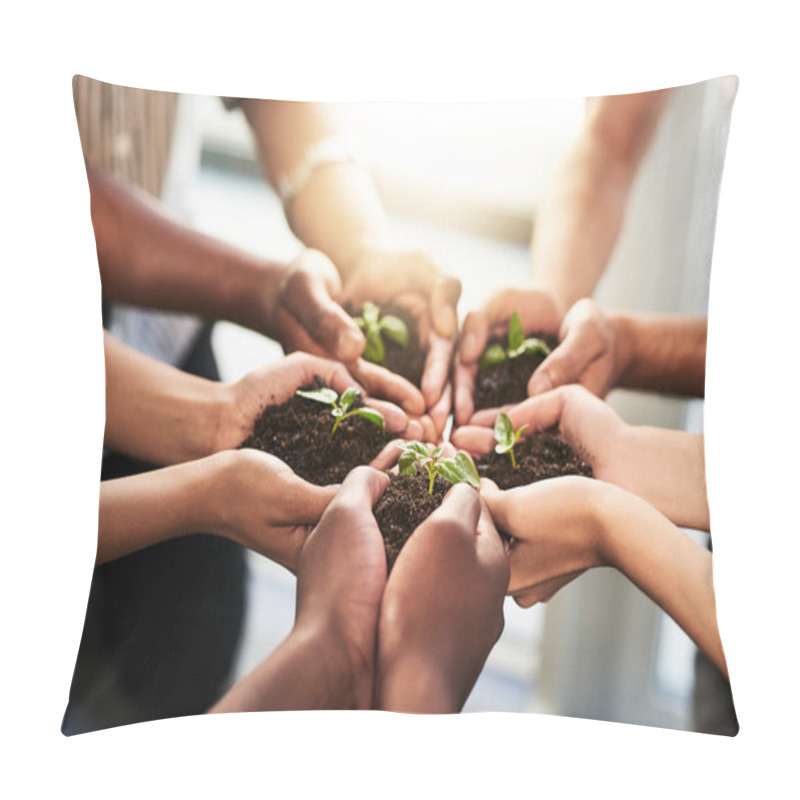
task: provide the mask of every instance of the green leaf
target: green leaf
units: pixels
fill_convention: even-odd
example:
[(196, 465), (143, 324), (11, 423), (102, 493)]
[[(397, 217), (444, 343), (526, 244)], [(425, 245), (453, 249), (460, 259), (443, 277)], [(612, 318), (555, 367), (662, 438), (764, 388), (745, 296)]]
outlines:
[(304, 391), (299, 389), (296, 391), (296, 395), (310, 400), (330, 405), (334, 405), (337, 401), (339, 396), (333, 389), (327, 388), (317, 389), (319, 390)]
[(342, 395), (339, 405), (342, 410), (346, 412), (352, 407), (359, 395), (359, 391), (354, 387), (348, 387)]
[(508, 342), (509, 343), (508, 348), (509, 352), (518, 350), (523, 344), (525, 338), (523, 329), (520, 318), (516, 310), (512, 315), (509, 325)]
[(498, 344), (494, 344), (487, 348), (482, 355), (479, 361), (479, 369), (483, 369), (489, 366), (501, 363), (506, 360), (507, 357), (504, 348)]
[(546, 356), (550, 354), (551, 350), (543, 340), (533, 337), (525, 339), (520, 348), (514, 352), (509, 352), (509, 357), (513, 358), (525, 354)]
[(437, 463), (437, 474), (452, 484), (455, 484), (467, 481), (467, 477), (462, 468), (456, 464), (455, 459), (443, 459)]
[(441, 454), (443, 450), (443, 447), (439, 446), (441, 447), (436, 447), (433, 451), (431, 455), (432, 458), (438, 458)]
[(371, 302), (368, 301), (363, 304), (361, 312), (365, 322), (369, 326), (377, 325), (380, 315), (380, 310), (378, 306)]
[(382, 318), (379, 323), (379, 328), (393, 341), (405, 349), (408, 343), (408, 332), (407, 327), (403, 320), (395, 316), (387, 315)]
[(404, 453), (407, 452), (413, 453), (417, 460), (426, 460), (431, 457), (430, 448), (425, 444), (415, 440), (414, 441), (406, 442), (398, 446)]
[(368, 408), (358, 408), (349, 413), (360, 416), (380, 428), (381, 432), (385, 437), (385, 424), (382, 415), (376, 410)]
[(524, 430), (530, 426), (528, 424), (524, 424), (514, 433), (513, 438), (514, 443), (519, 440)]
[(361, 316), (353, 317), (353, 320), (358, 327), (362, 330), (366, 329), (367, 325), (366, 321)]
[(467, 482), (476, 489), (480, 487), (480, 477), (472, 461), (467, 454), (460, 450), (456, 455), (455, 458), (456, 465), (459, 466), (464, 473)]
[(383, 364), (385, 357), (385, 347), (379, 330), (375, 325), (371, 325), (366, 328), (365, 335), (366, 342), (363, 354), (364, 359), (372, 363)]
[(506, 445), (512, 443), (514, 435), (513, 425), (509, 417), (506, 413), (502, 412), (496, 418), (494, 426), (494, 434), (496, 442), (501, 445)]
[(417, 460), (415, 454), (411, 452), (404, 452), (400, 457), (398, 462), (399, 468), (399, 473), (402, 475), (411, 475), (416, 474), (417, 470), (415, 465)]

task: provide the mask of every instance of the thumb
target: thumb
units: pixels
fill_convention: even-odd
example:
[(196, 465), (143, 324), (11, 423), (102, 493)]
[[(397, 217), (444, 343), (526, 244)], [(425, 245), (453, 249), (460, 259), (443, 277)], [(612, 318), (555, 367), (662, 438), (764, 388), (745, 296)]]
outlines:
[(364, 336), (353, 320), (338, 303), (333, 300), (322, 277), (304, 270), (296, 270), (288, 276), (283, 292), (282, 302), (285, 308), (308, 333), (313, 340), (336, 358), (343, 361), (352, 361), (358, 358), (363, 351), (365, 343)]
[(433, 324), (437, 333), (448, 340), (453, 337), (457, 331), (458, 325), (458, 318), (456, 308), (461, 295), (462, 288), (459, 280), (448, 276), (444, 276), (437, 280), (433, 287), (431, 294), (431, 305)]

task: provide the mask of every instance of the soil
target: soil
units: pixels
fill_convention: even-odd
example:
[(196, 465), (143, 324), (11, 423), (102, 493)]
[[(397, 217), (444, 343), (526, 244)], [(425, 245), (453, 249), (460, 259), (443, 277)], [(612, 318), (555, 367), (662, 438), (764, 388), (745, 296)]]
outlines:
[(486, 456), (476, 461), (476, 468), (481, 476), (491, 479), (502, 489), (508, 489), (546, 479), (568, 475), (594, 476), (591, 466), (580, 458), (570, 446), (558, 436), (557, 428), (551, 428), (544, 432), (538, 432), (520, 439), (514, 447), (514, 453), (518, 468), (513, 469), (509, 454), (499, 454), (493, 451)]
[(432, 495), (428, 492), (429, 480), (425, 471), (412, 475), (390, 474), (390, 482), (382, 496), (374, 507), (373, 511), (384, 539), (387, 558), (387, 567), (390, 572), (401, 549), (413, 532), (441, 503), (452, 484), (437, 476)]
[[(476, 411), (488, 408), (493, 408), (521, 402), (527, 398), (527, 385), (531, 375), (544, 360), (545, 356), (538, 354), (525, 354), (512, 359), (508, 359), (498, 364), (494, 364), (478, 370), (474, 394), (474, 406)], [(541, 332), (529, 334), (542, 340), (553, 350), (558, 344), (557, 337)], [(508, 343), (507, 335), (490, 338), (487, 347), (496, 344), (506, 348)]]
[[(327, 440), (334, 422), (331, 412), (331, 406), (296, 396), (283, 403), (267, 407), (256, 421), (253, 433), (242, 442), (240, 447), (254, 448), (274, 455), (289, 465), (296, 474), (314, 485), (327, 485), (340, 483), (349, 472), (358, 465), (367, 464), (374, 459), (388, 441), (377, 426), (356, 415), (348, 418), (340, 424), (332, 441)], [(301, 388), (306, 391), (327, 387), (325, 382), (317, 376), (314, 382)], [(364, 404), (359, 396), (353, 406), (360, 407)]]
[[(380, 306), (382, 315), (392, 315), (401, 319), (406, 325), (408, 333), (408, 341), (406, 347), (402, 347), (387, 336), (382, 335), (385, 348), (385, 359), (382, 365), (391, 371), (407, 379), (416, 387), (420, 387), (426, 356), (426, 352), (421, 346), (417, 322), (415, 317), (404, 307), (393, 303), (387, 303)], [(358, 316), (358, 310), (348, 306), (346, 310), (353, 316)]]

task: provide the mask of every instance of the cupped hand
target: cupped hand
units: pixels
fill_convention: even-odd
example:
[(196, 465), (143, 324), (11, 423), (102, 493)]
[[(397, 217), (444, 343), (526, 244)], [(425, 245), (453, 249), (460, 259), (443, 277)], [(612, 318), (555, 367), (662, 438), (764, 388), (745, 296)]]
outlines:
[(521, 607), (528, 607), (551, 598), (556, 591), (590, 568), (602, 565), (600, 529), (593, 511), (596, 496), (603, 492), (603, 483), (584, 477), (566, 476), (542, 481), (502, 492), (491, 480), (481, 479), (481, 494), (499, 530), (511, 537), (509, 549), (510, 578), (508, 592)]
[(352, 668), (361, 707), (368, 707), (371, 702), (378, 614), (387, 574), (386, 557), (382, 538), (372, 510), (388, 484), (389, 476), (368, 467), (359, 467), (349, 473), (316, 527), (306, 541), (300, 555), (297, 573), (297, 628), (324, 633), (345, 649)]
[(347, 267), (343, 298), (355, 305), (371, 300), (377, 303), (392, 301), (408, 309), (417, 321), (421, 345), (427, 353), (420, 387), (426, 409), (438, 434), (442, 431), (450, 409), (442, 401), (449, 376), (458, 324), (457, 305), (461, 292), (461, 283), (456, 279), (444, 274), (429, 256), (420, 251), (399, 249), (381, 244), (373, 244), (361, 248)]
[(619, 341), (613, 323), (593, 301), (587, 298), (577, 301), (566, 314), (559, 330), (559, 344), (534, 372), (528, 383), (528, 395), (534, 396), (569, 383), (581, 384), (594, 394), (602, 398), (614, 386), (625, 365), (625, 344)]
[(455, 420), (457, 425), (464, 425), (471, 421), (474, 413), (474, 402), (473, 397), (479, 360), (492, 336), (506, 336), (511, 318), (515, 312), (519, 315), (524, 332), (528, 334), (542, 332), (557, 336), (563, 313), (554, 297), (544, 290), (531, 288), (506, 288), (495, 293), (483, 308), (468, 312), (462, 328), (459, 347), (454, 370)]
[[(634, 461), (621, 457), (631, 429), (616, 413), (613, 409), (582, 386), (571, 384), (528, 399), (517, 405), (506, 409), (515, 430), (528, 425), (521, 436), (525, 437), (557, 425), (560, 435), (592, 469), (596, 478), (626, 487), (632, 483), (626, 469), (636, 469)], [(498, 412), (494, 410), (485, 410), (473, 415), (474, 424), (460, 427), (453, 431), (451, 439), (454, 445), (477, 457), (490, 453), (496, 444), (492, 427)]]
[(476, 492), (465, 484), (458, 484), (448, 491), (441, 506), (416, 529), (398, 556), (385, 589), (379, 624), (378, 663), (378, 704), (382, 709), (429, 712), (455, 712), (462, 707), (503, 627), (503, 599), (509, 582), (509, 569), (504, 546), (486, 509)]
[(218, 472), (211, 486), (212, 504), (214, 509), (215, 531), (267, 557), (294, 572), (297, 567), (298, 557), (312, 526), (318, 522), (324, 511), (336, 494), (338, 486), (315, 486), (301, 479), (282, 460), (251, 448), (217, 454), (211, 458)]
[(363, 388), (341, 363), (304, 353), (294, 353), (276, 362), (249, 373), (234, 384), (219, 387), (224, 396), (223, 409), (216, 439), (216, 450), (235, 448), (252, 432), (255, 421), (268, 405), (277, 405), (291, 398), (299, 388), (312, 382), (317, 375), (341, 395), (347, 388), (354, 386), (362, 392), (365, 404), (379, 411), (383, 416), (387, 432), (403, 436), (407, 431), (416, 437), (421, 429), (418, 422), (409, 429), (410, 421), (405, 412), (390, 402), (379, 400), (367, 395)]

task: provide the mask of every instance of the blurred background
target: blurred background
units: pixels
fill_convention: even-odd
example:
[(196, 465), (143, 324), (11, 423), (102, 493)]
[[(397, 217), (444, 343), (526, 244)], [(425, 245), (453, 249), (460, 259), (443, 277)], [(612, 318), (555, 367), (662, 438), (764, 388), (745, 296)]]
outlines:
[[(373, 175), (398, 240), (429, 252), (443, 268), (463, 281), (460, 315), (480, 303), (497, 287), (525, 282), (529, 275), (529, 245), (538, 203), (548, 177), (581, 126), (585, 103), (582, 99), (488, 104), (421, 105), (369, 103), (336, 107), (358, 155)], [(549, 603), (524, 611), (507, 599), (505, 628), (464, 710), (536, 712), (691, 730), (695, 648), (683, 632), (634, 586), (611, 570), (598, 568), (564, 588)], [(721, 79), (681, 88), (673, 94), (635, 183), (622, 236), (595, 297), (606, 308), (707, 314), (709, 275), (717, 200), (728, 125), (730, 85)], [(249, 127), (240, 111), (226, 111), (219, 98), (183, 95), (179, 101), (175, 140), (163, 197), (173, 214), (195, 227), (269, 258), (290, 260), (302, 249), (285, 222), (280, 202), (261, 177)], [(294, 577), (262, 557), (250, 555), (247, 622), (232, 681), (246, 673), (280, 642), (293, 625)], [(702, 403), (615, 390), (608, 400), (628, 422), (702, 432)], [(230, 382), (281, 354), (280, 346), (228, 322), (216, 325), (212, 341), (223, 379)], [(707, 544), (707, 535), (688, 531), (700, 543)]]

